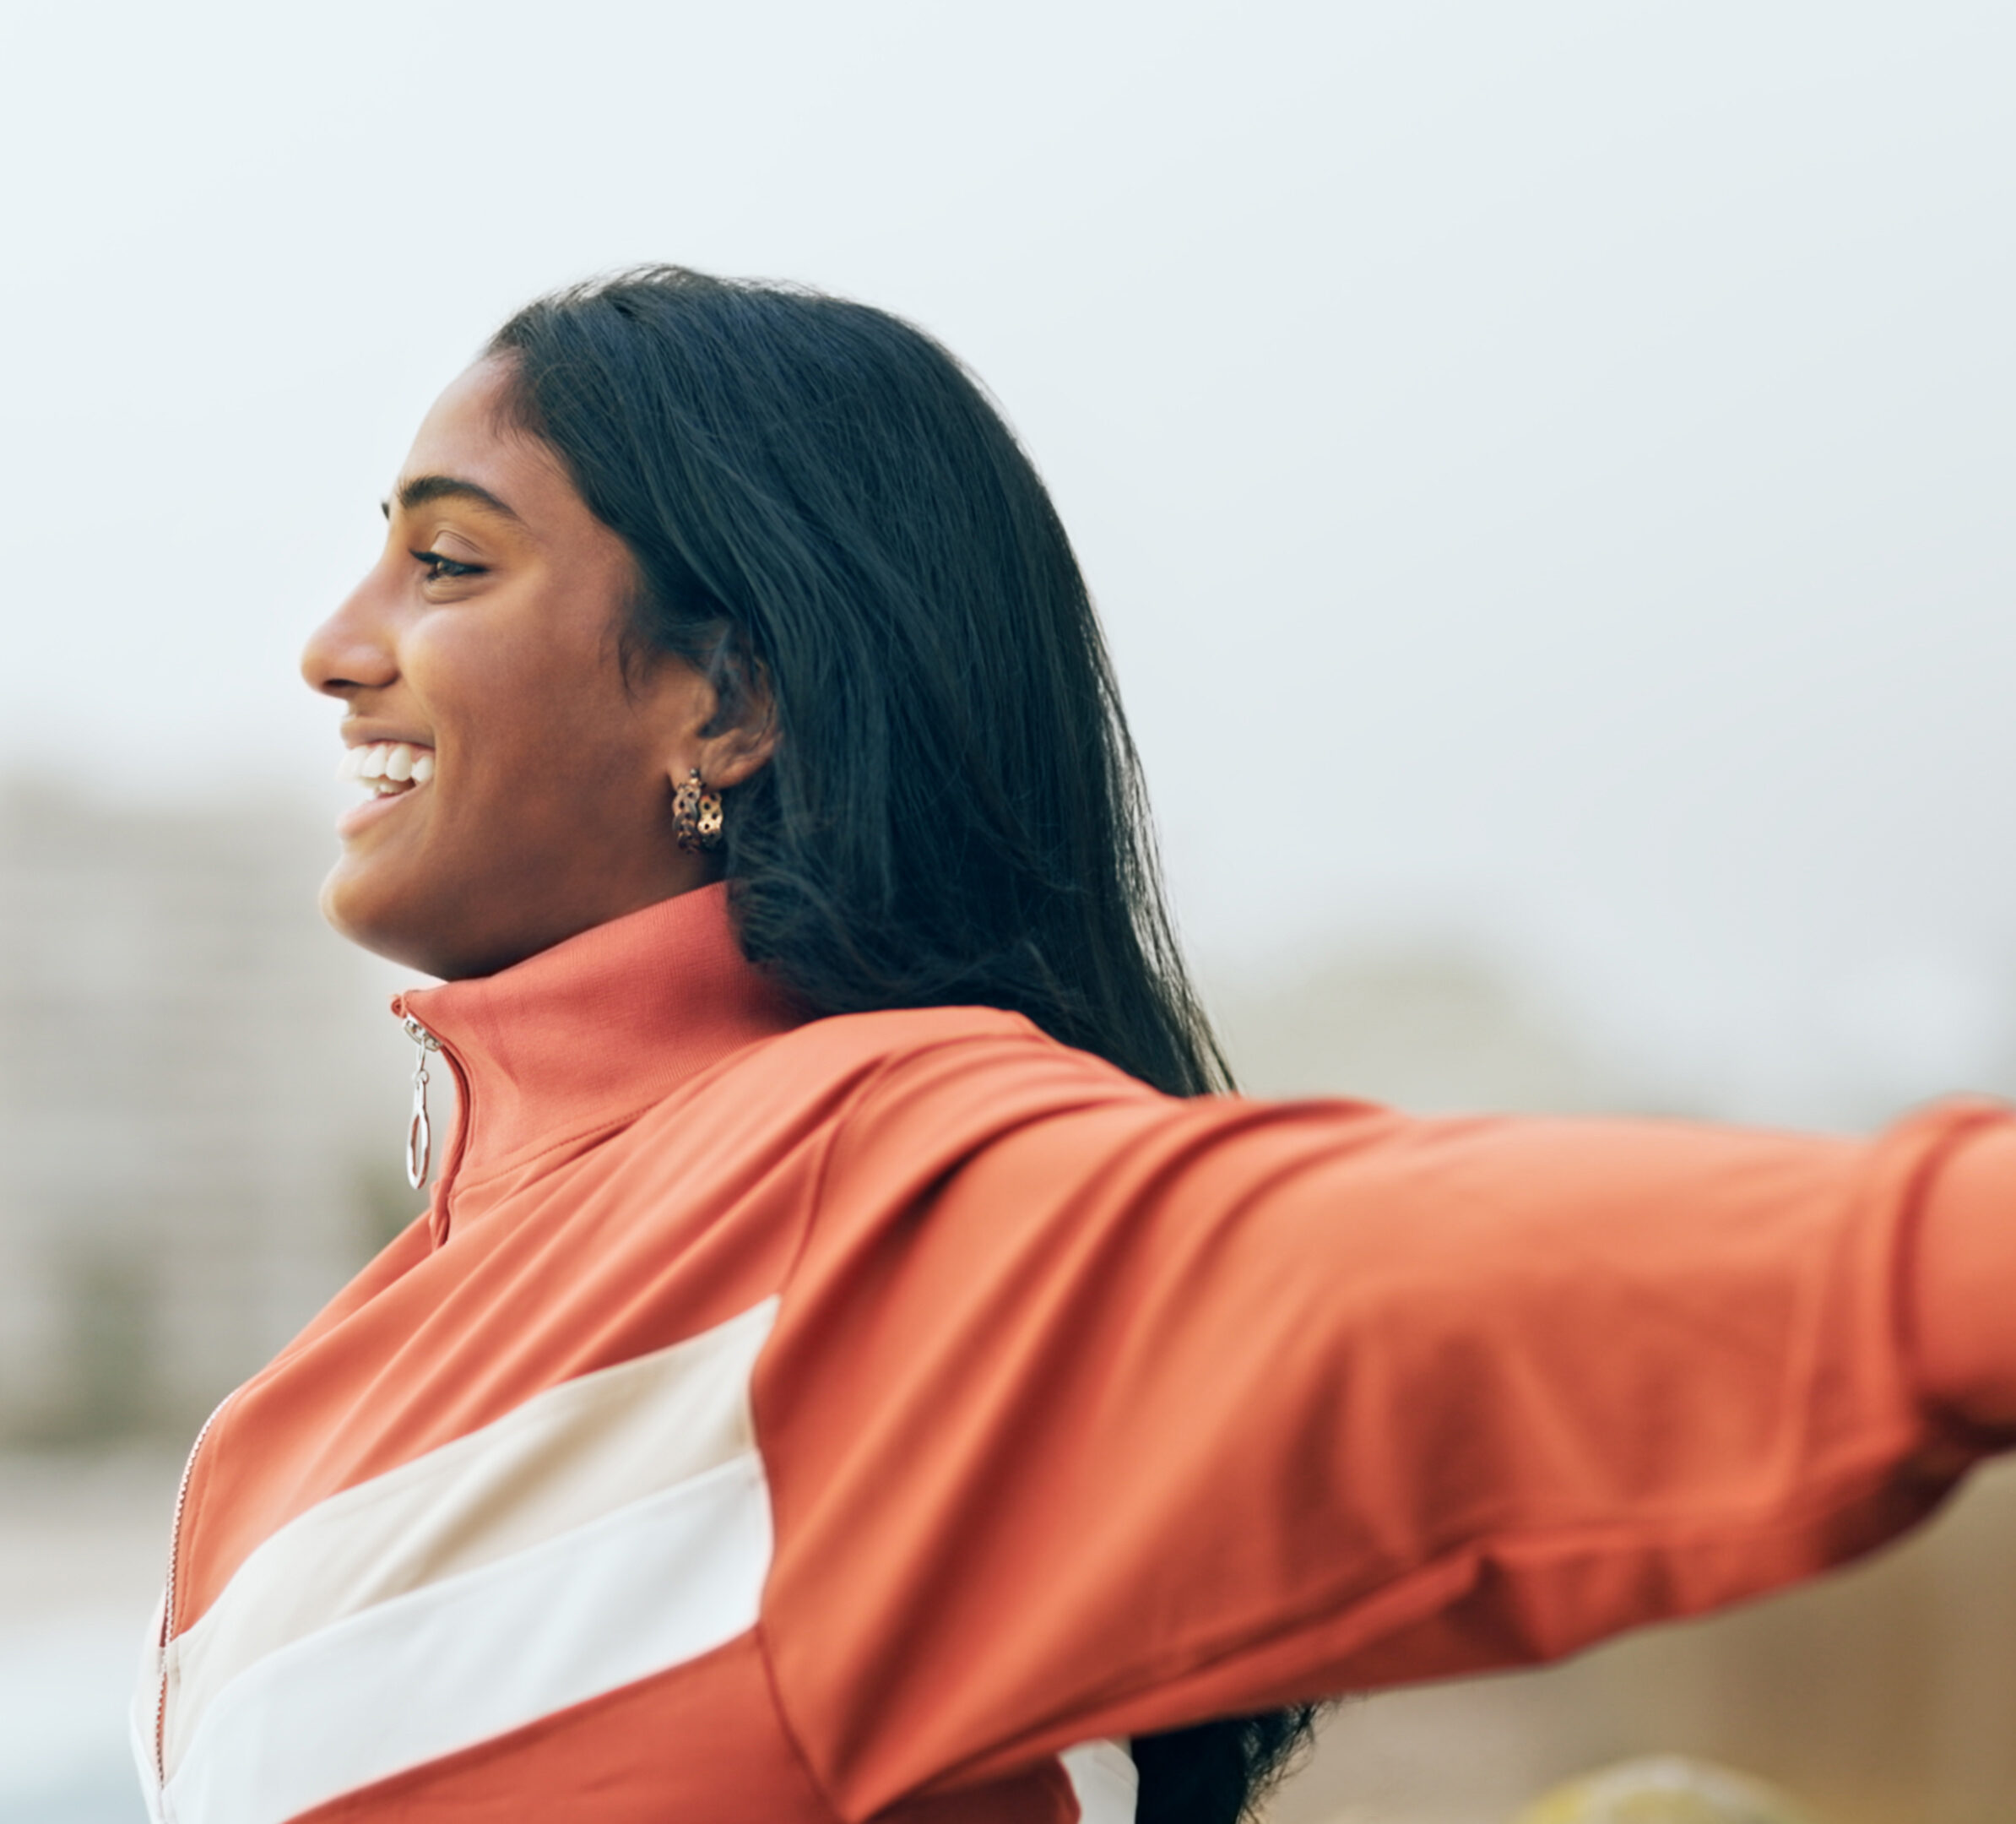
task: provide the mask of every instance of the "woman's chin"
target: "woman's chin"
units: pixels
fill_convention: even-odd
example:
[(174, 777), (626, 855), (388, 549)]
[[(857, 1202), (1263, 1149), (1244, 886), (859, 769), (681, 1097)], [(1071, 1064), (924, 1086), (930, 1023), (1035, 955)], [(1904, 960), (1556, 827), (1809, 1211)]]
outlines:
[(319, 908), (328, 925), (347, 941), (399, 964), (436, 975), (443, 973), (437, 965), (435, 920), (418, 902), (419, 894), (401, 891), (384, 866), (346, 851), (326, 877), (319, 897)]

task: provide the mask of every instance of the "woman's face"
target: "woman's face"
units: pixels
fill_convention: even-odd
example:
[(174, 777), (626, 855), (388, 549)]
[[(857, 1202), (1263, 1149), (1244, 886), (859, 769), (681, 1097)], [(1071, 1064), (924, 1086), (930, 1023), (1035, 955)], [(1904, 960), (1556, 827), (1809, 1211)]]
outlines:
[(669, 804), (673, 786), (696, 766), (710, 784), (731, 784), (761, 763), (701, 734), (715, 709), (715, 694), (694, 669), (670, 658), (623, 670), (619, 642), (636, 575), (627, 548), (587, 507), (547, 447), (512, 426), (504, 409), (507, 367), (482, 361), (448, 387), (422, 423), (387, 508), (387, 535), (380, 559), (306, 645), (302, 670), (311, 687), (344, 701), (344, 768), (390, 772), (359, 784), (369, 795), (337, 822), (343, 850), (322, 892), (322, 911), (337, 930), (370, 949), (445, 979), (491, 973), (592, 926), (705, 882), (708, 863), (677, 848)]

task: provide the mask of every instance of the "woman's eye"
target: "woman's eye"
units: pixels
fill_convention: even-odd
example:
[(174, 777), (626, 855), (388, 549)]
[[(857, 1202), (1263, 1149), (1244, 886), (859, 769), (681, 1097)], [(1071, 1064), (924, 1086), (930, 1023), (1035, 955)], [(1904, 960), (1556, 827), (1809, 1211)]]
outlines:
[(436, 580), (458, 578), (482, 573), (483, 567), (453, 560), (432, 551), (415, 551), (410, 555), (425, 567), (426, 580)]

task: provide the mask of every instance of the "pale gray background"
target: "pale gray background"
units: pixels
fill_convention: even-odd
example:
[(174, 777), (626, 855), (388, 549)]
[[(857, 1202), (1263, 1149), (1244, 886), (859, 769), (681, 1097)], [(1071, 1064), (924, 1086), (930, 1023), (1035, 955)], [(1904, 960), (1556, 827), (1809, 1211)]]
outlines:
[(0, 756), (160, 800), (219, 799), (255, 780), (321, 790), (332, 719), (292, 682), (301, 635), (369, 556), (379, 495), (425, 403), (505, 311), (538, 287), (644, 257), (813, 281), (894, 307), (942, 335), (994, 388), (1052, 481), (1105, 613), (1152, 774), (1183, 920), (1211, 971), (1276, 969), (1352, 933), (1434, 931), (1504, 958), (1684, 1100), (1797, 1117), (1991, 1076), (2009, 1047), (2016, 738), (2007, 712), (2016, 627), (2010, 609), (2016, 13), (1997, 4), (1093, 4), (41, 5), (13, 0), (0, 16), (5, 387), (0, 545), (8, 634)]

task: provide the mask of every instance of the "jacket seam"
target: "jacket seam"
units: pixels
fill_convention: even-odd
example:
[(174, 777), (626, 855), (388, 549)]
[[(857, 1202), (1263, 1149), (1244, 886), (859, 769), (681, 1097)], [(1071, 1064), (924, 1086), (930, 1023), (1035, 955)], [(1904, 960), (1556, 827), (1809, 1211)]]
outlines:
[[(852, 1088), (837, 1109), (827, 1132), (792, 1252), (778, 1282), (779, 1321), (765, 1340), (764, 1352), (775, 1336), (818, 1223), (834, 1160), (848, 1126), (895, 1072), (923, 1056), (973, 1043), (977, 1035), (962, 1034), (884, 1056)], [(820, 1772), (794, 1718), (771, 1653), (767, 1599), (761, 1605), (754, 1631), (773, 1707), (781, 1729), (816, 1797), (833, 1819), (849, 1824), (848, 1816)], [(1009, 1036), (1022, 1043), (1053, 1043), (1038, 1029), (1011, 1034), (986, 1035), (991, 1043)], [(751, 1430), (760, 1459), (764, 1451), (756, 1412), (753, 1370), (750, 1391)]]
[(817, 1771), (787, 1707), (770, 1649), (767, 1618), (760, 1614), (753, 1631), (766, 1684), (780, 1730), (805, 1778), (810, 1789), (831, 1816), (840, 1824), (847, 1824), (847, 1819)]
[(454, 1187), (457, 1197), (469, 1191), (479, 1191), (538, 1165), (571, 1148), (576, 1155), (634, 1126), (656, 1108), (700, 1080), (690, 1079), (666, 1095), (644, 1102), (622, 1115), (569, 1131), (539, 1143), (534, 1149), (502, 1162), (478, 1178), (458, 1176)]
[[(791, 1252), (778, 1281), (778, 1323), (773, 1325), (752, 1368), (748, 1392), (751, 1432), (760, 1459), (763, 1458), (763, 1443), (755, 1400), (755, 1377), (782, 1322), (799, 1271), (809, 1247), (843, 1126), (896, 1061), (886, 1056), (848, 1094), (827, 1131)], [(833, 1819), (845, 1821), (845, 1816), (817, 1768), (795, 1723), (776, 1669), (770, 1647), (767, 1583), (754, 1631), (766, 1682), (779, 1727), (816, 1798)], [(776, 1550), (773, 1518), (773, 1570)]]

